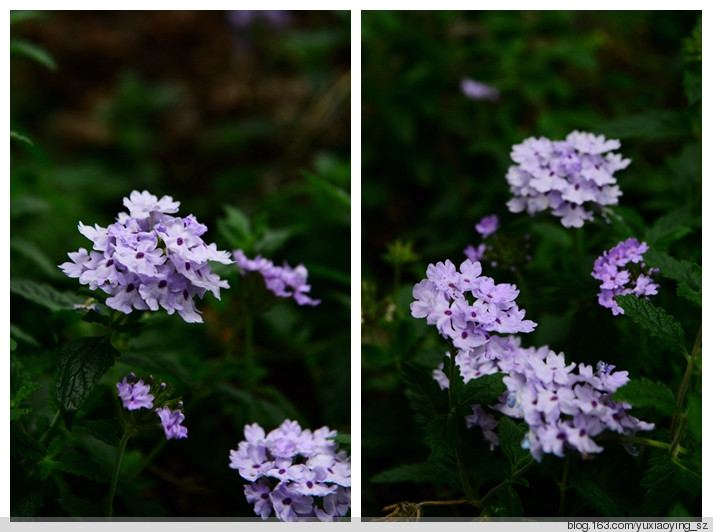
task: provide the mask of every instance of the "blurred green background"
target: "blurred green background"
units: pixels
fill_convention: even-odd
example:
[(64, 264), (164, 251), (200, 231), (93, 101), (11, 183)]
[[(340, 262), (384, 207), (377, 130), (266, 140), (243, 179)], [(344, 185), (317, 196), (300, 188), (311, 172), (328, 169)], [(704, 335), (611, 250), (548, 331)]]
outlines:
[[(243, 425), (258, 421), (268, 432), (289, 417), (314, 430), (324, 425), (348, 434), (350, 425), (350, 243), (350, 13), (342, 11), (248, 12), (204, 11), (59, 11), (11, 13), (11, 279), (45, 284), (61, 292), (74, 293), (81, 287), (57, 268), (71, 252), (90, 244), (77, 230), (78, 222), (108, 226), (122, 210), (122, 199), (136, 189), (180, 201), (179, 216), (193, 215), (209, 228), (203, 239), (229, 251), (241, 247), (250, 258), (259, 253), (278, 264), (306, 265), (314, 298), (323, 300), (318, 307), (298, 307), (293, 300), (281, 300), (255, 318), (253, 342), (257, 366), (245, 360), (243, 282), (234, 266), (213, 266), (231, 285), (218, 302), (210, 294), (196, 303), (206, 323), (187, 325), (177, 314), (154, 313), (141, 333), (123, 339), (122, 354), (87, 405), (86, 420), (112, 419), (117, 395), (114, 383), (129, 372), (157, 375), (174, 384), (184, 400), (189, 439), (165, 444), (149, 464), (143, 462), (162, 435), (157, 432), (132, 438), (125, 466), (131, 479), (119, 485), (116, 515), (254, 516), (242, 493), (243, 478), (228, 466), (228, 453), (243, 437)], [(55, 411), (51, 401), (57, 348), (73, 338), (99, 334), (98, 325), (81, 322), (11, 287), (11, 335), (18, 345), (12, 357), (12, 394), (28, 379), (41, 385), (27, 400), (33, 412), (20, 418), (26, 433), (36, 438), (46, 428)], [(22, 484), (26, 472), (13, 468), (13, 510), (23, 515), (51, 516), (94, 511), (105, 486), (97, 487), (96, 480), (57, 473), (53, 482)], [(112, 467), (113, 450), (75, 430), (65, 434), (67, 448), (76, 450), (99, 470)], [(68, 483), (84, 507), (60, 497)]]
[[(465, 259), (463, 248), (481, 243), (473, 226), (485, 215), (498, 214), (501, 224), (500, 267), (484, 266), (484, 273), (499, 282), (514, 282), (521, 291), (517, 304), (540, 326), (530, 335), (523, 335), (523, 345), (549, 345), (572, 361), (594, 364), (603, 358), (637, 378), (661, 379), (676, 390), (686, 361), (673, 360), (657, 345), (645, 345), (644, 336), (627, 318), (615, 319), (595, 302), (599, 284), (589, 275), (595, 258), (627, 236), (636, 236), (677, 258), (701, 263), (701, 13), (692, 11), (362, 11), (362, 388), (363, 516), (378, 516), (387, 504), (459, 497), (443, 473), (396, 482), (394, 473), (388, 482), (379, 474), (397, 466), (427, 462), (429, 452), (404, 391), (412, 382), (407, 366), (429, 375), (447, 347), (434, 328), (410, 317), (411, 288), (425, 276), (427, 264), (449, 259), (457, 265)], [(621, 140), (619, 152), (633, 163), (616, 174), (622, 193), (612, 226), (599, 219), (577, 231), (564, 229), (556, 217), (544, 212), (535, 217), (507, 212), (509, 189), (505, 179), (513, 146), (532, 136), (560, 140), (573, 130), (588, 131)], [(608, 451), (594, 463), (602, 487), (614, 471), (624, 501), (615, 511), (628, 512), (641, 503), (645, 490), (639, 485), (645, 464), (622, 453)], [(548, 467), (556, 480), (563, 462), (553, 457), (531, 481), (529, 490), (519, 486), (525, 515), (557, 516), (557, 493), (552, 493), (553, 482), (544, 472)], [(674, 283), (664, 281), (654, 304), (664, 307), (683, 323), (690, 348), (700, 324), (700, 310), (676, 296)], [(463, 94), (459, 85), (464, 77), (489, 85), (500, 93), (496, 100), (474, 100)], [(696, 496), (690, 496), (691, 506), (679, 507), (672, 489), (670, 499), (656, 506), (657, 515), (696, 515)], [(481, 453), (482, 479), (478, 483), (498, 482), (483, 461), (490, 455), (478, 430), (473, 430), (474, 453)], [(574, 495), (567, 507), (568, 515), (598, 515), (601, 509)], [(467, 508), (428, 508), (427, 516), (469, 515)], [(571, 475), (594, 475), (584, 465)]]

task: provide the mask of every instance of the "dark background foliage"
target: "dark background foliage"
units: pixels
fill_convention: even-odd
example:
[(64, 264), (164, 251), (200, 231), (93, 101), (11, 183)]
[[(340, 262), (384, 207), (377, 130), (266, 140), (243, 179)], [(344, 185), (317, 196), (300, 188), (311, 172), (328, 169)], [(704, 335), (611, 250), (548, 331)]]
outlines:
[[(11, 509), (18, 516), (102, 515), (116, 442), (110, 425), (97, 433), (97, 422), (114, 423), (117, 403), (115, 383), (130, 371), (164, 378), (183, 396), (189, 439), (155, 445), (164, 438), (160, 431), (140, 434), (130, 439), (115, 504), (115, 516), (253, 516), (242, 494), (243, 479), (228, 467), (228, 453), (243, 437), (243, 425), (258, 421), (268, 432), (288, 417), (313, 430), (325, 425), (348, 435), (350, 424), (349, 330), (350, 244), (350, 16), (348, 12), (282, 12), (278, 16), (214, 11), (59, 11), (42, 13), (15, 13), (11, 33), (11, 205), (11, 392), (24, 410), (12, 422)], [(88, 242), (77, 230), (78, 221), (106, 226), (124, 209), (121, 199), (136, 189), (181, 201), (179, 216), (193, 214), (209, 228), (203, 239), (225, 250), (241, 248), (250, 258), (259, 253), (279, 264), (306, 265), (313, 297), (323, 300), (318, 307), (299, 307), (291, 300), (280, 300), (263, 313), (245, 307), (244, 283), (233, 266), (213, 268), (232, 285), (219, 302), (210, 295), (198, 302), (205, 324), (186, 324), (177, 314), (168, 317), (163, 311), (144, 317), (142, 330), (113, 337), (122, 354), (95, 388), (68, 431), (61, 421), (50, 425), (57, 408), (53, 400), (58, 350), (74, 339), (104, 333), (100, 325), (88, 323), (27, 291), (41, 286), (70, 297), (81, 287), (55, 267)], [(245, 314), (254, 311), (253, 362), (245, 358)], [(66, 465), (78, 456), (89, 465), (85, 471)]]
[[(524, 346), (548, 345), (571, 361), (594, 364), (603, 359), (634, 377), (663, 381), (675, 394), (687, 363), (681, 356), (674, 357), (627, 316), (614, 317), (597, 303), (598, 283), (590, 275), (595, 257), (631, 235), (647, 241), (654, 249), (701, 265), (701, 101), (700, 12), (688, 11), (561, 11), (409, 12), (367, 11), (362, 13), (362, 380), (363, 516), (379, 516), (386, 505), (404, 501), (444, 500), (463, 496), (445, 450), (434, 444), (436, 430), (424, 423), (430, 396), (420, 378), (429, 377), (447, 347), (434, 328), (410, 317), (411, 288), (425, 276), (427, 264), (448, 259), (459, 265), (466, 245), (480, 243), (473, 226), (485, 215), (498, 214), (501, 223), (498, 267), (485, 264), (484, 273), (499, 282), (515, 282), (521, 291), (517, 304), (539, 325), (534, 333), (522, 336)], [(524, 477), (530, 482), (500, 490), (485, 511), (492, 515), (700, 515), (700, 476), (669, 483), (669, 491), (654, 482), (655, 472), (671, 474), (648, 447), (634, 458), (615, 443), (593, 461), (568, 460), (570, 487), (563, 496), (556, 485), (562, 478), (565, 460), (550, 456)], [(510, 196), (505, 178), (512, 146), (532, 136), (562, 139), (572, 130), (589, 131), (622, 140), (619, 152), (633, 163), (616, 175), (623, 192), (612, 225), (599, 220), (579, 230), (565, 229), (553, 215), (510, 214), (505, 205)], [(482, 494), (497, 485), (508, 465), (499, 449), (491, 454), (477, 429), (467, 432), (463, 426), (460, 437), (472, 460), (469, 471)], [(676, 294), (676, 283), (662, 278), (660, 294), (651, 300), (682, 322), (687, 349), (691, 349), (701, 322), (700, 308)], [(458, 85), (466, 77), (491, 85), (501, 93), (498, 101), (468, 99)], [(427, 507), (426, 516), (478, 515), (473, 507)], [(634, 413), (667, 429), (670, 419), (645, 408)], [(700, 409), (700, 382), (691, 385), (691, 412)]]

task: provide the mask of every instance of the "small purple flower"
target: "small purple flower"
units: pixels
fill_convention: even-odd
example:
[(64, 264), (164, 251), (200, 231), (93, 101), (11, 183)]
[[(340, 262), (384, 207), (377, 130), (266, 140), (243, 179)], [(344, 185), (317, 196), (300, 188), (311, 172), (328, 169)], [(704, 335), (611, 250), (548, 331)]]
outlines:
[(187, 438), (187, 428), (181, 425), (185, 418), (184, 414), (179, 410), (172, 411), (167, 405), (161, 408), (155, 410), (160, 419), (162, 425), (164, 429), (167, 440), (174, 439)]
[(248, 272), (259, 272), (263, 277), (267, 288), (278, 297), (288, 298), (292, 297), (300, 306), (305, 305), (316, 306), (322, 301), (313, 299), (306, 295), (311, 291), (311, 286), (307, 284), (308, 272), (302, 263), (293, 269), (286, 263), (282, 266), (276, 266), (269, 260), (258, 255), (253, 259), (248, 259), (242, 250), (234, 250), (233, 256), (240, 272), (243, 276)]
[(601, 282), (598, 297), (599, 304), (611, 310), (613, 315), (624, 314), (624, 310), (616, 303), (615, 296), (634, 293), (637, 297), (647, 298), (658, 293), (658, 285), (654, 283), (651, 276), (657, 274), (658, 270), (654, 268), (647, 268), (643, 261), (643, 255), (648, 249), (648, 245), (644, 242), (640, 243), (636, 238), (629, 238), (604, 253), (596, 259), (591, 276)]
[(500, 94), (498, 90), (484, 83), (468, 78), (463, 78), (460, 83), (460, 87), (463, 94), (467, 97), (474, 100), (481, 100), (498, 101)]
[(498, 229), (499, 225), (499, 220), (497, 215), (490, 215), (482, 218), (475, 226), (476, 231), (480, 234), (485, 238), (494, 233)]
[(125, 376), (122, 381), (116, 383), (119, 398), (121, 399), (124, 407), (129, 410), (136, 410), (142, 408), (152, 409), (153, 405), (154, 395), (150, 394), (150, 385), (144, 384), (143, 379), (133, 384), (128, 382)]

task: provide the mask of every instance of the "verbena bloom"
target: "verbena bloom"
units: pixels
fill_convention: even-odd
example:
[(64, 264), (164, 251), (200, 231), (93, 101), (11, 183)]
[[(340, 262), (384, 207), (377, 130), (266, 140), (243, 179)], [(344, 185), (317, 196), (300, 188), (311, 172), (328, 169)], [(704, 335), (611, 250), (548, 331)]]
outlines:
[(258, 255), (253, 259), (248, 259), (242, 250), (234, 250), (233, 256), (240, 272), (243, 276), (248, 272), (259, 272), (263, 277), (267, 288), (279, 297), (292, 298), (300, 305), (316, 306), (322, 301), (313, 299), (307, 295), (311, 291), (311, 286), (307, 284), (308, 272), (304, 265), (300, 264), (293, 269), (286, 263), (281, 266), (276, 266), (273, 262)]
[(481, 100), (498, 101), (500, 94), (498, 90), (484, 83), (468, 78), (463, 78), (460, 83), (460, 87), (463, 94), (467, 97), (474, 100)]
[(187, 438), (187, 428), (181, 425), (185, 418), (184, 413), (180, 410), (176, 410), (172, 411), (167, 405), (161, 408), (155, 410), (160, 420), (167, 440), (174, 439)]
[[(179, 400), (169, 398), (170, 392), (166, 383), (156, 380), (150, 375), (148, 379), (149, 384), (145, 383), (143, 379), (138, 379), (133, 372), (116, 384), (119, 397), (122, 401), (123, 407), (129, 410), (153, 409), (153, 413), (140, 413), (138, 420), (140, 425), (149, 425), (149, 419), (154, 412), (158, 416), (161, 426), (164, 430), (167, 439), (179, 439), (187, 437), (187, 428), (181, 425), (185, 418), (181, 408), (184, 404)], [(177, 405), (178, 409), (173, 409)]]
[(494, 233), (498, 229), (499, 225), (499, 220), (497, 215), (489, 215), (482, 218), (475, 226), (476, 231), (484, 237), (487, 237)]
[(273, 513), (279, 521), (295, 521), (308, 520), (335, 521), (346, 514), (350, 506), (350, 491), (351, 481), (350, 458), (333, 440), (337, 433), (325, 426), (313, 432), (307, 429), (303, 430), (297, 421), (285, 420), (279, 427), (266, 434), (264, 429), (256, 423), (244, 426), (244, 440), (238, 443), (238, 448), (229, 452), (229, 467), (237, 470), (248, 483), (244, 485), (244, 492), (248, 503), (253, 504), (255, 514), (266, 520)]
[(563, 352), (558, 354), (545, 346), (541, 348), (516, 349), (508, 376), (503, 379), (507, 389), (496, 408), (508, 416), (524, 419), (530, 428), (521, 444), (539, 461), (545, 453), (563, 457), (568, 448), (585, 455), (600, 453), (603, 449), (593, 439), (606, 430), (630, 436), (639, 431), (653, 430), (654, 425), (639, 420), (627, 413), (631, 408), (630, 404), (612, 400), (612, 394), (629, 380), (627, 371), (614, 372), (614, 366), (599, 361), (596, 370), (589, 365), (572, 363), (566, 364)]
[(647, 268), (643, 260), (643, 255), (648, 249), (648, 245), (644, 242), (640, 242), (635, 238), (629, 238), (607, 251), (595, 260), (592, 276), (601, 282), (598, 297), (599, 304), (611, 310), (613, 315), (624, 314), (624, 310), (618, 305), (614, 297), (618, 295), (634, 294), (638, 297), (648, 298), (648, 296), (657, 294), (659, 285), (653, 282), (652, 276), (658, 273), (658, 268)]
[(154, 395), (150, 394), (150, 385), (144, 383), (142, 379), (134, 383), (127, 382), (127, 377), (124, 377), (122, 381), (116, 383), (119, 397), (122, 400), (123, 406), (129, 410), (136, 410), (142, 408), (152, 409), (153, 405)]
[(428, 324), (435, 325), (442, 336), (450, 341), (453, 346), (461, 351), (490, 359), (503, 349), (507, 349), (507, 339), (497, 335), (533, 331), (537, 324), (524, 318), (526, 311), (518, 308), (515, 299), (519, 293), (515, 285), (504, 283), (496, 284), (492, 278), (481, 275), (482, 269), (480, 262), (465, 259), (457, 270), (450, 260), (428, 265), (427, 278), (416, 284), (413, 289), (414, 300), (410, 305), (412, 317), (426, 318)]
[(171, 215), (178, 211), (179, 203), (166, 195), (160, 199), (146, 191), (133, 191), (123, 202), (129, 213), (119, 213), (116, 222), (105, 228), (98, 225), (91, 227), (79, 222), (79, 231), (92, 242), (91, 251), (81, 248), (76, 252), (68, 254), (71, 260), (59, 266), (69, 277), (75, 278), (92, 290), (100, 289), (107, 294), (106, 306), (128, 314), (134, 309), (155, 311), (162, 307), (170, 314), (176, 312), (187, 322), (202, 322), (200, 311), (196, 309), (194, 299), (196, 295), (201, 299), (207, 290), (220, 299), (220, 288), (229, 288), (228, 283), (212, 272), (208, 262), (233, 263), (227, 251), (218, 251), (215, 244), (206, 244), (201, 237), (208, 229), (191, 215), (182, 218)]
[(516, 164), (510, 167), (506, 176), (513, 198), (506, 203), (511, 212), (526, 212), (531, 215), (541, 211), (549, 210), (560, 219), (564, 227), (582, 227), (585, 220), (593, 220), (594, 211), (603, 211), (606, 206), (617, 204), (621, 191), (614, 176), (616, 171), (626, 168), (631, 161), (612, 151), (620, 147), (619, 140), (608, 140), (602, 135), (597, 136), (591, 133), (573, 131), (562, 141), (553, 141), (544, 137), (526, 139), (523, 143), (513, 146), (511, 157)]

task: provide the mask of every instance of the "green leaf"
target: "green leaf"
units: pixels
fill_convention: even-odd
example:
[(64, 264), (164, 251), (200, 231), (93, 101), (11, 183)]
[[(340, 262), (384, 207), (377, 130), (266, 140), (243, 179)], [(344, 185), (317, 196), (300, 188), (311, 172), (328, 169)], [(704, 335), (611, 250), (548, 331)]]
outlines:
[(25, 381), (20, 387), (16, 393), (11, 395), (10, 404), (11, 408), (18, 407), (30, 394), (41, 386), (39, 383), (29, 381)]
[(11, 54), (18, 54), (29, 58), (41, 64), (51, 70), (56, 70), (56, 64), (50, 55), (42, 48), (32, 43), (23, 40), (10, 38), (10, 50)]
[(15, 131), (11, 130), (10, 134), (12, 139), (29, 145), (32, 146), (33, 144), (32, 140), (25, 136)]
[(683, 77), (684, 90), (690, 105), (700, 102), (702, 98), (702, 73), (699, 71), (686, 70)]
[(528, 430), (526, 424), (516, 424), (509, 417), (504, 417), (499, 421), (498, 430), (498, 436), (501, 447), (513, 470), (517, 469), (529, 461), (531, 457), (529, 451), (522, 448), (522, 442), (525, 434)]
[(35, 215), (44, 213), (50, 211), (51, 207), (49, 203), (43, 199), (35, 196), (27, 195), (19, 195), (12, 198), (10, 204), (10, 217), (13, 218), (25, 215)]
[(84, 518), (89, 518), (86, 520), (92, 520), (92, 518), (87, 516), (96, 516), (101, 515), (101, 511), (97, 505), (81, 497), (78, 497), (70, 493), (63, 493), (57, 500), (65, 511), (66, 510), (70, 517), (75, 518), (80, 521)]
[(684, 297), (701, 306), (702, 302), (702, 270), (700, 266), (692, 262), (683, 260), (678, 260), (663, 252), (653, 249), (649, 249), (644, 256), (644, 260), (647, 266), (658, 268), (664, 277), (677, 281), (677, 294)]
[(663, 309), (656, 307), (647, 300), (639, 298), (633, 294), (615, 296), (615, 299), (629, 317), (653, 336), (663, 341), (672, 351), (686, 353), (683, 329), (680, 323), (678, 322)]
[(73, 293), (67, 292), (60, 292), (48, 284), (22, 279), (11, 279), (10, 288), (11, 292), (24, 298), (32, 302), (45, 307), (52, 311), (67, 310), (72, 310), (75, 304), (79, 304), (83, 303), (83, 298)]
[(241, 210), (231, 206), (225, 205), (224, 208), (226, 214), (225, 218), (219, 219), (217, 223), (218, 230), (226, 241), (228, 242), (231, 248), (243, 250), (247, 254), (252, 253), (255, 240), (249, 219)]
[(500, 373), (483, 375), (464, 384), (461, 392), (457, 399), (459, 404), (464, 405), (470, 405), (474, 404), (485, 405), (490, 404), (505, 392), (506, 387), (503, 381), (504, 374)]
[[(650, 247), (664, 251), (668, 249), (671, 245), (693, 231), (691, 225), (697, 223), (692, 218), (690, 212), (682, 208), (673, 210), (658, 218), (651, 227), (645, 230), (643, 239)], [(690, 157), (693, 155), (686, 154)], [(680, 162), (677, 167), (681, 166)]]
[(17, 343), (13, 338), (10, 338), (10, 350), (11, 352), (16, 350), (18, 344)]
[(407, 483), (432, 482), (439, 477), (439, 469), (434, 463), (421, 463), (419, 464), (409, 464), (396, 467), (379, 473), (371, 478), (371, 482), (384, 484), (391, 483)]
[(303, 176), (310, 184), (313, 189), (323, 193), (341, 207), (349, 209), (351, 204), (350, 198), (348, 193), (342, 189), (337, 187), (331, 183), (316, 175), (306, 171), (301, 172)]
[(38, 269), (51, 279), (56, 279), (65, 278), (62, 272), (47, 256), (42, 249), (32, 242), (28, 240), (18, 237), (13, 237), (10, 241), (10, 249), (19, 255), (23, 256), (38, 267)]
[(70, 429), (74, 417), (99, 380), (109, 368), (113, 365), (115, 360), (120, 354), (111, 344), (108, 337), (90, 337), (75, 340), (61, 347), (59, 357), (55, 387), (55, 398), (66, 424)]
[(617, 401), (622, 401), (637, 407), (653, 407), (664, 414), (669, 416), (679, 411), (673, 393), (664, 383), (657, 381), (652, 381), (642, 377), (641, 379), (631, 380), (617, 390), (612, 398)]
[(55, 469), (102, 483), (109, 483), (109, 475), (100, 465), (92, 460), (88, 457), (75, 453), (64, 453), (55, 460)]
[(103, 420), (91, 420), (83, 419), (75, 425), (74, 430), (81, 432), (85, 432), (97, 439), (111, 446), (116, 447), (119, 445), (121, 438), (121, 431), (116, 424)]
[(11, 407), (10, 412), (10, 420), (13, 421), (19, 419), (24, 415), (33, 411), (32, 410), (31, 408), (23, 408)]
[(616, 500), (609, 496), (607, 492), (591, 481), (587, 480), (578, 482), (572, 482), (571, 486), (578, 492), (599, 511), (604, 516), (618, 517), (623, 515)]
[(498, 504), (494, 511), (494, 515), (502, 517), (520, 517), (525, 513), (519, 496), (513, 486), (508, 483), (499, 488), (496, 492), (496, 495), (498, 499)]

